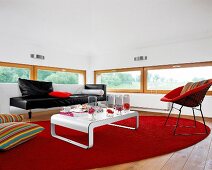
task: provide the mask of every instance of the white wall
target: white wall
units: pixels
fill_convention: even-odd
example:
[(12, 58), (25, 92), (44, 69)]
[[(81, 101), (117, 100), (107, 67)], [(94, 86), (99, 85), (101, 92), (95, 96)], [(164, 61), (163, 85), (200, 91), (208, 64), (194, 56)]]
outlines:
[[(212, 51), (211, 47), (212, 43), (212, 0), (189, 0), (185, 1), (181, 0), (156, 0), (89, 0), (65, 0), (61, 1), (57, 0), (39, 0), (35, 1), (29, 0), (0, 0), (0, 61), (12, 62), (43, 65), (61, 67), (65, 67), (88, 70), (88, 83), (93, 81), (93, 70), (112, 68), (130, 67), (177, 63), (200, 61), (207, 61), (212, 59), (211, 55)], [(41, 54), (47, 58), (43, 61), (35, 60), (28, 57), (32, 53)], [(139, 55), (148, 55), (148, 61), (140, 62), (134, 62), (132, 58)]]
[[(180, 63), (187, 63), (207, 61), (212, 61), (212, 37), (210, 38), (201, 39), (197, 40), (187, 41), (172, 43), (164, 44), (156, 46), (145, 47), (138, 49), (134, 49), (119, 51), (112, 51), (101, 53), (93, 58), (93, 66), (96, 70), (116, 68), (120, 68), (139, 67), (157, 65), (173, 64)], [(134, 61), (134, 57), (143, 55), (148, 57), (148, 61)]]
[[(208, 61), (212, 60), (212, 0), (110, 0), (49, 0), (0, 0), (0, 61), (51, 66), (87, 70), (87, 83), (93, 83), (93, 70), (129, 67), (140, 67), (145, 66)], [(42, 61), (34, 60), (28, 56), (32, 53), (44, 55), (46, 59)], [(133, 57), (142, 55), (149, 57), (147, 61), (134, 62)], [(210, 107), (211, 97), (206, 100), (207, 111), (212, 113), (212, 108)]]
[[(185, 1), (173, 0), (160, 0), (156, 1), (152, 0), (123, 0), (93, 0), (92, 7), (92, 60), (91, 71), (95, 70), (130, 67), (137, 67), (168, 64), (185, 63), (208, 61), (212, 61), (212, 24), (211, 20), (212, 16), (212, 0), (189, 0)], [(134, 61), (133, 58), (140, 55), (148, 56), (148, 61)], [(88, 76), (88, 81), (93, 81), (93, 76)]]
[[(211, 20), (212, 16), (212, 0), (185, 0), (157, 0), (132, 0), (93, 0), (92, 7), (92, 37), (94, 45), (93, 46), (93, 69), (104, 69), (141, 66), (159, 65), (177, 63), (182, 63), (204, 61), (208, 61), (212, 60), (212, 24)], [(133, 62), (133, 57), (141, 55), (148, 56), (148, 61)]]
[[(151, 0), (106, 0), (94, 0), (92, 6), (92, 26), (93, 48), (92, 69), (95, 70), (134, 67), (139, 67), (157, 65), (198, 62), (205, 61), (212, 61), (212, 24), (211, 20), (212, 16), (212, 1), (208, 0), (185, 0), (157, 0), (159, 1)], [(158, 98), (152, 99), (145, 97), (145, 94), (131, 94), (132, 101), (131, 105), (139, 105), (142, 107), (148, 106), (150, 102), (153, 107), (163, 107), (163, 105)], [(208, 117), (212, 117), (212, 106), (211, 108), (212, 96), (204, 98), (203, 107), (204, 114)], [(136, 62), (132, 59), (137, 56), (148, 56), (148, 60)], [(189, 114), (193, 113), (188, 109), (184, 109), (183, 114)]]
[[(165, 102), (161, 102), (160, 99), (165, 95), (161, 94), (149, 94), (143, 93), (145, 94), (133, 93), (128, 93), (130, 96), (130, 102), (133, 109), (141, 111), (157, 112), (164, 113), (168, 113), (171, 105), (171, 103)], [(212, 97), (210, 96), (206, 96), (202, 104), (202, 110), (205, 117), (212, 117), (212, 107), (211, 109)], [(192, 112), (191, 108), (185, 107), (183, 107), (182, 112), (183, 115), (188, 115), (192, 116)], [(127, 93), (111, 93), (109, 94), (118, 95), (123, 95)], [(174, 109), (172, 111), (173, 114), (178, 114), (179, 112), (178, 110)], [(199, 111), (195, 111), (195, 112), (197, 116), (201, 116)], [(180, 108), (180, 105), (175, 104), (175, 106), (173, 107)]]
[[(61, 1), (57, 0), (54, 1), (50, 0), (41, 1), (41, 0), (34, 1), (30, 0), (0, 0), (0, 61), (30, 64), (41, 65), (79, 69), (84, 69), (88, 67), (88, 56), (90, 56), (90, 40), (91, 32), (90, 5), (89, 1), (81, 0), (65, 0)], [(45, 61), (35, 60), (30, 58), (30, 53), (40, 54), (46, 57)]]

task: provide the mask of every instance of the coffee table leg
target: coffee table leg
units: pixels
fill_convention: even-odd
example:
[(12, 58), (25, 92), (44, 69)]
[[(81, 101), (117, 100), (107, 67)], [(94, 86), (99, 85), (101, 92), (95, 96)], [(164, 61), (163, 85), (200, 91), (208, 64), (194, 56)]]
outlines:
[(51, 135), (54, 136), (56, 135), (55, 130), (55, 124), (52, 124), (51, 122)]
[(56, 138), (72, 144), (78, 146), (82, 148), (87, 149), (91, 148), (93, 145), (93, 128), (89, 128), (88, 131), (88, 146), (75, 141), (69, 139), (61, 136), (57, 135), (55, 131), (55, 124), (52, 124), (51, 122), (51, 135)]
[(88, 148), (94, 147), (93, 146), (94, 139), (93, 134), (93, 128), (89, 127), (88, 130)]
[(112, 123), (108, 125), (124, 128), (134, 130), (138, 129), (139, 125), (139, 115), (137, 115), (135, 116), (136, 120), (136, 126), (134, 127), (125, 126), (121, 125), (114, 124)]
[(140, 128), (139, 127), (139, 113), (136, 117), (136, 129)]

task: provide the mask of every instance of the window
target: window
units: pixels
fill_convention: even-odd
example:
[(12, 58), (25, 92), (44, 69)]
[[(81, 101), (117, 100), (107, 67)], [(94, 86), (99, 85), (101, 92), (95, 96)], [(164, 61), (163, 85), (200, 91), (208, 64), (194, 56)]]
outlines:
[(18, 78), (31, 79), (33, 77), (32, 74), (32, 66), (26, 65), (16, 64), (6, 63), (0, 62), (0, 83), (17, 83)]
[(95, 72), (96, 76), (96, 83), (101, 84), (106, 84), (109, 91), (116, 91), (125, 92), (129, 91), (134, 92), (140, 92), (142, 89), (142, 83), (141, 85), (142, 78), (142, 74), (141, 69), (120, 69), (116, 70), (111, 70), (97, 71)]
[[(196, 64), (187, 64), (179, 65), (167, 66), (163, 66), (151, 67), (145, 68), (146, 83), (145, 84), (145, 92), (154, 92), (165, 93), (171, 90), (180, 86), (182, 86), (189, 82), (195, 82), (207, 79), (211, 79), (212, 78), (212, 74), (208, 74), (212, 72), (212, 64), (206, 63), (199, 63), (198, 65)], [(210, 88), (210, 91), (212, 91), (212, 88)]]
[(76, 70), (64, 69), (48, 67), (42, 67), (38, 66), (35, 68), (36, 76), (37, 80), (44, 81), (50, 81), (57, 84), (84, 84), (85, 82), (85, 71)]
[(10, 63), (0, 62), (0, 83), (17, 83), (18, 78), (29, 79), (33, 80), (50, 81), (57, 84), (82, 84), (86, 83), (86, 72), (85, 70), (81, 70), (67, 69), (50, 67), (40, 66), (22, 64)]
[[(181, 64), (158, 66), (145, 67), (135, 68), (130, 68), (110, 70), (100, 70), (94, 71), (94, 82), (99, 84), (101, 83), (107, 85), (107, 90), (110, 92), (116, 92), (137, 93), (135, 92), (142, 93), (158, 93), (165, 94), (177, 87), (182, 86), (189, 82), (195, 82), (208, 79), (212, 79), (212, 61), (208, 62), (195, 63), (185, 64)], [(212, 86), (207, 94), (212, 95)]]

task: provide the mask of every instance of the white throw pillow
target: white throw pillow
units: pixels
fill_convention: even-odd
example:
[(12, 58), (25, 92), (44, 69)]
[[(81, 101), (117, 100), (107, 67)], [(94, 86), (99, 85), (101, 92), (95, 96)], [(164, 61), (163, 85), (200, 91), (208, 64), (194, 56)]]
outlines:
[(82, 94), (87, 94), (90, 95), (88, 94), (93, 95), (104, 95), (104, 91), (100, 89), (83, 89), (82, 92)]

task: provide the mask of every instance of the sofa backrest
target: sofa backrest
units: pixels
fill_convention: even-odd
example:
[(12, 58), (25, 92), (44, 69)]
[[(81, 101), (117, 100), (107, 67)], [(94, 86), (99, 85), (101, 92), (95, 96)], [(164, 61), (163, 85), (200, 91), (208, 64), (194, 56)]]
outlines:
[(73, 94), (81, 94), (82, 90), (84, 89), (84, 85), (72, 84), (53, 84), (53, 90), (56, 91), (60, 91), (71, 92)]

